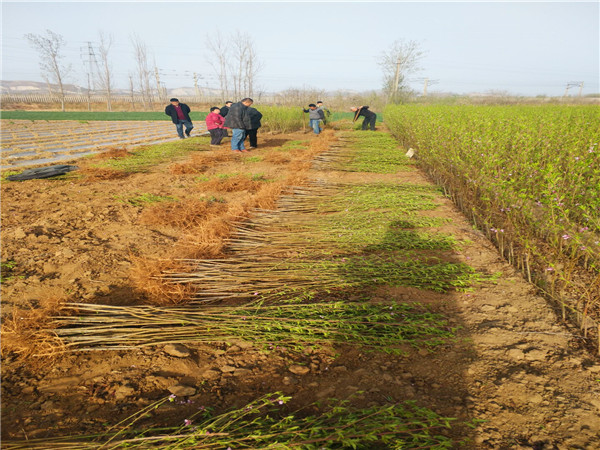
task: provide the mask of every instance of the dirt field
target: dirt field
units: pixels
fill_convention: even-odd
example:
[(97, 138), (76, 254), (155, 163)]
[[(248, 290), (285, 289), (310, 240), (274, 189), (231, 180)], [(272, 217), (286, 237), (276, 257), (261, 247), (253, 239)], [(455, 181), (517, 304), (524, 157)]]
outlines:
[[(457, 339), (433, 350), (409, 348), (403, 356), (364, 351), (352, 345), (336, 345), (299, 353), (283, 347), (266, 350), (248, 341), (237, 341), (215, 345), (187, 343), (179, 351), (160, 345), (128, 351), (84, 352), (59, 356), (48, 365), (20, 357), (14, 348), (4, 351), (2, 369), (2, 437), (6, 441), (98, 432), (167, 394), (176, 383), (193, 387), (195, 392), (148, 415), (141, 426), (177, 425), (200, 408), (212, 408), (218, 412), (241, 406), (264, 393), (280, 391), (292, 397), (288, 411), (326, 398), (345, 398), (360, 391), (352, 402), (362, 407), (412, 400), (442, 415), (463, 421), (479, 420), (473, 428), (457, 425), (450, 434), (457, 440), (468, 439), (463, 448), (590, 449), (600, 448), (600, 363), (582, 347), (577, 332), (560, 323), (552, 310), (509, 265), (500, 259), (495, 248), (460, 215), (448, 199), (436, 195), (437, 208), (424, 215), (451, 219), (432, 231), (452, 235), (462, 245), (444, 257), (470, 265), (482, 274), (502, 273), (497, 280), (478, 283), (471, 291), (439, 293), (412, 287), (372, 286), (362, 293), (371, 301), (418, 302), (445, 316), (458, 332)], [(330, 131), (318, 137), (308, 134), (259, 136), (259, 148), (247, 154), (232, 155), (227, 148), (211, 149), (204, 138), (198, 138), (197, 149), (179, 159), (119, 178), (97, 169), (73, 173), (65, 178), (2, 184), (2, 313), (5, 324), (52, 302), (69, 301), (122, 306), (152, 303), (164, 293), (151, 288), (150, 276), (179, 258), (222, 258), (227, 252), (226, 239), (233, 232), (229, 223), (256, 215), (254, 208), (271, 209), (286, 187), (305, 185), (312, 180), (325, 184), (359, 185), (378, 181), (429, 186), (428, 180), (416, 169), (387, 174), (333, 170), (326, 162), (314, 165), (310, 161), (323, 152), (334, 154), (348, 149), (348, 142)], [(175, 221), (163, 218), (168, 197), (190, 206), (210, 199), (211, 211), (200, 218), (187, 221), (180, 210)], [(148, 198), (163, 200), (149, 205)]]

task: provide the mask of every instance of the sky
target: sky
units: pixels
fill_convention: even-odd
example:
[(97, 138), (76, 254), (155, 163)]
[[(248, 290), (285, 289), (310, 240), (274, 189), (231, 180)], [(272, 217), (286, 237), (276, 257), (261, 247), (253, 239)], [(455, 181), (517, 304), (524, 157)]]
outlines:
[[(144, 42), (164, 84), (170, 89), (194, 85), (193, 72), (199, 73), (201, 86), (218, 88), (216, 72), (210, 64), (211, 53), (206, 49), (207, 36), (220, 31), (225, 37), (238, 31), (250, 33), (262, 68), (257, 77), (261, 91), (272, 92), (293, 88), (365, 91), (378, 90), (382, 87), (381, 54), (397, 40), (417, 42), (424, 55), (419, 64), (421, 70), (409, 76), (411, 87), (419, 92), (423, 90), (425, 77), (429, 79), (428, 92), (479, 93), (498, 91), (519, 95), (563, 95), (568, 82), (583, 82), (583, 95), (600, 92), (600, 1), (561, 2), (482, 1), (458, 2), (309, 2), (46, 2), (2, 1), (2, 80), (21, 80), (42, 81), (38, 55), (23, 36), (28, 33), (42, 34), (48, 29), (63, 36), (66, 42), (64, 60), (73, 66), (67, 82), (85, 86), (88, 41), (97, 46), (100, 31), (114, 36), (114, 44), (109, 55), (118, 87), (126, 89), (135, 66), (131, 37), (135, 34)], [(579, 87), (571, 89), (570, 94), (578, 93)]]

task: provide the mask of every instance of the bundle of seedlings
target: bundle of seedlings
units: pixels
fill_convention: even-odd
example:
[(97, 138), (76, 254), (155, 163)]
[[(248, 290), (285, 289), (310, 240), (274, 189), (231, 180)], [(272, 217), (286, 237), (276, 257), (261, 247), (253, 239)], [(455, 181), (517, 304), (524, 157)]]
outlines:
[(26, 442), (4, 442), (2, 447), (11, 450), (32, 449), (100, 449), (143, 448), (177, 449), (186, 448), (219, 449), (307, 449), (360, 448), (395, 449), (403, 448), (436, 449), (449, 449), (459, 444), (449, 437), (454, 419), (440, 416), (429, 409), (416, 406), (413, 402), (398, 403), (380, 407), (359, 408), (351, 405), (351, 399), (344, 401), (332, 399), (323, 404), (312, 404), (302, 409), (290, 412), (286, 404), (292, 399), (277, 392), (263, 396), (239, 409), (215, 416), (203, 409), (183, 421), (181, 426), (161, 429), (141, 428), (138, 423), (150, 412), (175, 399), (174, 395), (150, 405), (100, 435), (38, 439), (31, 439)]

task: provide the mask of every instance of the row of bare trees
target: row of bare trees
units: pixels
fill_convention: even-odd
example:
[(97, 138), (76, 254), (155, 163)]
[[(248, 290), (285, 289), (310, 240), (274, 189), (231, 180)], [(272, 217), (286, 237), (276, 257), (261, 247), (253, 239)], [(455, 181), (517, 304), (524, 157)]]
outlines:
[[(237, 31), (227, 36), (218, 31), (206, 36), (206, 47), (208, 51), (208, 62), (215, 72), (223, 100), (233, 98), (253, 97), (255, 93), (257, 75), (262, 68), (250, 33)], [(381, 54), (378, 62), (382, 70), (383, 78), (383, 89), (387, 102), (397, 102), (402, 100), (404, 94), (409, 91), (408, 84), (408, 76), (419, 70), (418, 64), (424, 54), (419, 44), (413, 41), (397, 40)], [(64, 54), (65, 40), (61, 35), (47, 29), (45, 34), (28, 34), (24, 36), (38, 52), (40, 57), (40, 67), (50, 93), (58, 98), (64, 112), (65, 106), (64, 80), (72, 70), (72, 65), (64, 63)], [(150, 64), (149, 51), (144, 41), (136, 34), (130, 37), (135, 63), (135, 71), (129, 74), (129, 87), (132, 104), (135, 90), (141, 96), (144, 109), (151, 108), (155, 99), (166, 95), (165, 89), (161, 87), (156, 63)], [(114, 88), (114, 79), (110, 59), (110, 51), (114, 41), (113, 37), (100, 32), (97, 46), (98, 60), (90, 42), (90, 66), (95, 65), (88, 74), (88, 96), (90, 91), (90, 73), (93, 74), (95, 87), (107, 96), (107, 108), (110, 112)], [(286, 92), (291, 99), (299, 100), (306, 93), (289, 88)]]
[[(248, 33), (237, 31), (228, 37), (218, 32), (207, 36), (208, 61), (215, 71), (223, 99), (231, 97), (235, 98), (250, 97), (254, 95), (256, 88), (256, 79), (261, 67), (252, 38)], [(28, 34), (24, 36), (39, 54), (41, 74), (47, 84), (49, 93), (57, 98), (64, 112), (65, 108), (65, 80), (73, 73), (72, 65), (64, 62), (64, 52), (66, 44), (63, 36), (48, 29), (45, 34)], [(144, 109), (151, 108), (155, 98), (166, 96), (166, 89), (161, 86), (156, 62), (150, 63), (151, 56), (146, 43), (136, 34), (130, 36), (135, 64), (133, 72), (129, 74), (129, 90), (133, 105), (134, 92), (141, 96)], [(105, 94), (107, 99), (107, 110), (111, 110), (115, 83), (110, 60), (110, 53), (114, 40), (112, 35), (99, 32), (98, 45), (93, 48), (89, 42), (88, 97), (93, 80), (93, 87)]]

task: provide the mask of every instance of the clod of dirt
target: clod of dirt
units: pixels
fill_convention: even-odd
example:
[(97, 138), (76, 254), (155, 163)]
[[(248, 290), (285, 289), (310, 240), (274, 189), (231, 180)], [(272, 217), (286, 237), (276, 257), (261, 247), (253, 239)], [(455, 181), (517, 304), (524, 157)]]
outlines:
[(192, 396), (196, 394), (197, 390), (195, 387), (190, 386), (178, 383), (168, 388), (169, 392), (179, 397)]
[(164, 348), (165, 353), (171, 356), (182, 358), (190, 357), (191, 352), (188, 348), (181, 344), (167, 344)]
[(291, 367), (290, 365), (289, 371), (297, 375), (304, 375), (310, 372), (310, 370), (308, 367), (304, 366), (296, 365), (292, 365)]

